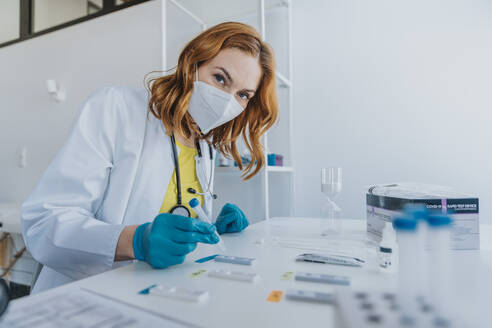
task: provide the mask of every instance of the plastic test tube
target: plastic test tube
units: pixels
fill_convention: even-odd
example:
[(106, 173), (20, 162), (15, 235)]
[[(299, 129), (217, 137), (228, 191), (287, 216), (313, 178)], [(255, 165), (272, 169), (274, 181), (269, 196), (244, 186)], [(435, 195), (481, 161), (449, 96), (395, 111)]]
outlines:
[[(208, 217), (200, 205), (200, 201), (196, 198), (192, 198), (189, 202), (190, 207), (194, 210), (200, 220), (207, 222), (207, 223), (212, 224), (212, 220)], [(219, 242), (216, 244), (219, 246), (222, 251), (226, 251), (226, 248), (222, 240), (217, 232), (216, 231), (216, 235), (219, 239)]]
[(429, 212), (424, 204), (414, 204), (405, 206), (404, 212), (411, 218), (415, 219), (417, 222), (417, 234), (416, 255), (418, 264), (415, 268), (416, 283), (415, 285), (417, 289), (416, 294), (420, 301), (422, 306), (428, 306), (429, 301), (428, 284), (428, 275), (429, 277), (428, 266), (429, 263), (426, 249), (428, 233), (428, 220)]
[(452, 296), (450, 293), (450, 276), (452, 272), (449, 253), (451, 237), (451, 217), (444, 215), (432, 215), (428, 216), (429, 232), (428, 236), (431, 249), (430, 268), (430, 286), (432, 299), (431, 299), (435, 314), (434, 321), (434, 326), (446, 327), (451, 324), (451, 311), (449, 307), (449, 300)]
[(404, 217), (402, 218), (397, 218), (393, 221), (393, 225), (397, 233), (397, 239), (399, 250), (398, 286), (398, 295), (400, 306), (400, 325), (405, 326), (418, 327), (418, 305), (415, 290), (415, 268), (419, 265), (416, 260), (415, 249), (417, 238), (416, 232), (417, 226), (417, 220)]

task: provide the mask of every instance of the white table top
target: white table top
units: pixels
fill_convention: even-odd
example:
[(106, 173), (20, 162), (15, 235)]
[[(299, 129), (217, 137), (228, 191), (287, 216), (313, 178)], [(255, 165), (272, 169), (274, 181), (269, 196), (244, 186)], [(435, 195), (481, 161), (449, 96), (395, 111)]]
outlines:
[[(287, 219), (274, 219), (253, 225), (240, 234), (222, 235), (227, 248), (227, 255), (231, 255), (256, 258), (256, 262), (252, 267), (214, 262), (194, 263), (195, 260), (210, 254), (208, 250), (199, 249), (188, 257), (184, 264), (161, 270), (153, 270), (145, 263), (138, 263), (78, 282), (81, 286), (155, 311), (159, 311), (199, 326), (210, 327), (299, 327), (309, 323), (321, 323), (333, 317), (334, 307), (329, 305), (288, 301), (284, 298), (278, 303), (267, 302), (267, 298), (271, 291), (292, 288), (333, 292), (333, 287), (328, 285), (294, 281), (293, 277), (289, 280), (281, 280), (282, 273), (293, 271), (303, 271), (347, 275), (352, 276), (356, 285), (358, 279), (365, 279), (360, 268), (356, 268), (295, 262), (296, 256), (307, 251), (274, 246), (276, 237), (318, 237), (320, 233), (315, 233), (319, 224), (319, 220)], [(175, 285), (193, 289), (210, 291), (210, 299), (205, 304), (196, 304), (156, 297), (149, 295), (138, 295), (137, 292), (153, 284)], [(260, 274), (260, 281), (254, 284), (207, 277), (206, 273), (194, 278), (190, 277), (191, 273), (201, 269), (207, 269), (226, 268)], [(263, 245), (256, 243), (261, 238), (265, 239)], [(363, 221), (354, 223), (362, 225)], [(213, 249), (212, 254), (219, 252)]]
[[(296, 256), (310, 250), (291, 248), (298, 244), (302, 249), (310, 245), (305, 243), (325, 243), (326, 247), (367, 259), (374, 264), (374, 253), (367, 251), (365, 220), (343, 220), (344, 240), (341, 244), (333, 238), (321, 237), (320, 232), (326, 222), (322, 219), (292, 218), (275, 218), (251, 226), (240, 234), (222, 235), (227, 248), (227, 255), (250, 257), (256, 258), (256, 263), (252, 267), (214, 262), (197, 263), (193, 261), (209, 254), (211, 250), (200, 247), (187, 257), (186, 263), (161, 270), (155, 270), (145, 263), (137, 263), (72, 283), (69, 287), (78, 286), (138, 307), (161, 313), (179, 320), (203, 327), (312, 327), (317, 326), (338, 327), (335, 318), (335, 307), (331, 305), (293, 301), (284, 298), (278, 303), (268, 302), (267, 297), (273, 289), (284, 291), (289, 288), (333, 292), (335, 287), (329, 285), (282, 279), (283, 273), (301, 271), (350, 276), (352, 280), (351, 288), (360, 289), (390, 289), (396, 286), (396, 275), (382, 273), (370, 264), (363, 268), (349, 267), (295, 261)], [(488, 306), (492, 288), (488, 278), (492, 272), (492, 239), (492, 225), (481, 225), (482, 251), (453, 251), (457, 266), (456, 277), (459, 287), (454, 291), (460, 298), (460, 304), (470, 304), (466, 310), (470, 315), (470, 327), (481, 327), (483, 317), (490, 310)], [(139, 295), (137, 292), (153, 284), (171, 285), (210, 292), (210, 299), (202, 304), (168, 299), (150, 295)], [(262, 279), (254, 284), (208, 277), (206, 273), (193, 278), (189, 275), (201, 269), (209, 270), (213, 268), (227, 268), (233, 270), (259, 273)], [(40, 297), (48, 291), (32, 297)], [(264, 244), (257, 243), (263, 238)], [(54, 290), (68, 287), (62, 286)]]

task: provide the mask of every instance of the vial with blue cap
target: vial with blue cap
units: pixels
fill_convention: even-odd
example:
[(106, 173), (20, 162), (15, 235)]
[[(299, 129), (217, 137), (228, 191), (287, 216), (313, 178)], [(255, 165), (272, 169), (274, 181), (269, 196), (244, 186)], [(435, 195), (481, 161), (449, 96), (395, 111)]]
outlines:
[(449, 300), (452, 299), (451, 286), (451, 279), (452, 271), (450, 252), (452, 219), (447, 215), (430, 215), (427, 219), (429, 229), (428, 233), (431, 256), (429, 257), (430, 279), (429, 287), (434, 316), (433, 323), (435, 327), (450, 327), (452, 312), (450, 308)]
[(422, 307), (428, 310), (430, 309), (428, 289), (428, 278), (429, 274), (428, 265), (428, 251), (427, 253), (428, 226), (427, 219), (429, 215), (429, 211), (425, 204), (417, 204), (409, 204), (404, 207), (404, 212), (407, 217), (414, 219), (417, 223), (415, 252), (414, 256), (416, 257), (417, 265), (414, 269), (416, 292), (417, 296)]
[(418, 327), (419, 315), (416, 291), (414, 287), (416, 283), (414, 270), (418, 264), (415, 254), (415, 247), (417, 240), (417, 220), (407, 217), (398, 217), (393, 220), (393, 226), (397, 234), (397, 239), (399, 251), (398, 286), (398, 294), (400, 309), (400, 316), (399, 318), (401, 326)]
[[(196, 198), (192, 198), (188, 203), (189, 205), (197, 215), (198, 219), (199, 219), (206, 222), (210, 224), (213, 224), (212, 220), (209, 217), (202, 208), (198, 199)], [(221, 249), (223, 251), (227, 250), (226, 249), (224, 244), (218, 233), (216, 231), (216, 234), (219, 239), (218, 245)]]

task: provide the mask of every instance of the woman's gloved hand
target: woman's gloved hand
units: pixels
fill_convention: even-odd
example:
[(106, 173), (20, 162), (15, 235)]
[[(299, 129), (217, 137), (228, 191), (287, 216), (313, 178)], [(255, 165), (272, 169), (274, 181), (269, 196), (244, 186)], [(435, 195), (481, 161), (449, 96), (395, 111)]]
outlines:
[(219, 240), (215, 233), (216, 229), (215, 226), (197, 219), (166, 213), (162, 213), (156, 216), (152, 223), (146, 223), (137, 227), (133, 239), (133, 247), (135, 258), (149, 263), (155, 268), (165, 268), (172, 265), (183, 263), (186, 254), (191, 252), (196, 248), (197, 242), (212, 244), (216, 244)]
[(219, 234), (237, 232), (244, 230), (249, 224), (249, 222), (244, 213), (237, 206), (233, 204), (228, 203), (225, 204), (216, 220), (215, 225)]

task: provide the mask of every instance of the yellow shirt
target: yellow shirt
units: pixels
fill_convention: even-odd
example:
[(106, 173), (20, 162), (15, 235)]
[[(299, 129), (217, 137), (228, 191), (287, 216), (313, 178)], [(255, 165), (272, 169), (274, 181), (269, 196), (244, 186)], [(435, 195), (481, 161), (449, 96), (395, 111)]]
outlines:
[[(180, 172), (181, 187), (182, 201), (182, 205), (186, 206), (190, 211), (192, 217), (196, 218), (197, 216), (195, 212), (189, 207), (188, 202), (193, 198), (198, 198), (202, 207), (204, 199), (203, 195), (191, 194), (186, 190), (191, 187), (202, 194), (202, 189), (196, 173), (196, 165), (195, 158), (198, 153), (196, 148), (183, 145), (176, 140), (176, 144), (180, 149), (178, 157)], [(177, 191), (176, 174), (175, 169), (171, 178), (162, 204), (159, 213), (165, 213), (169, 212), (171, 208), (177, 205)]]

